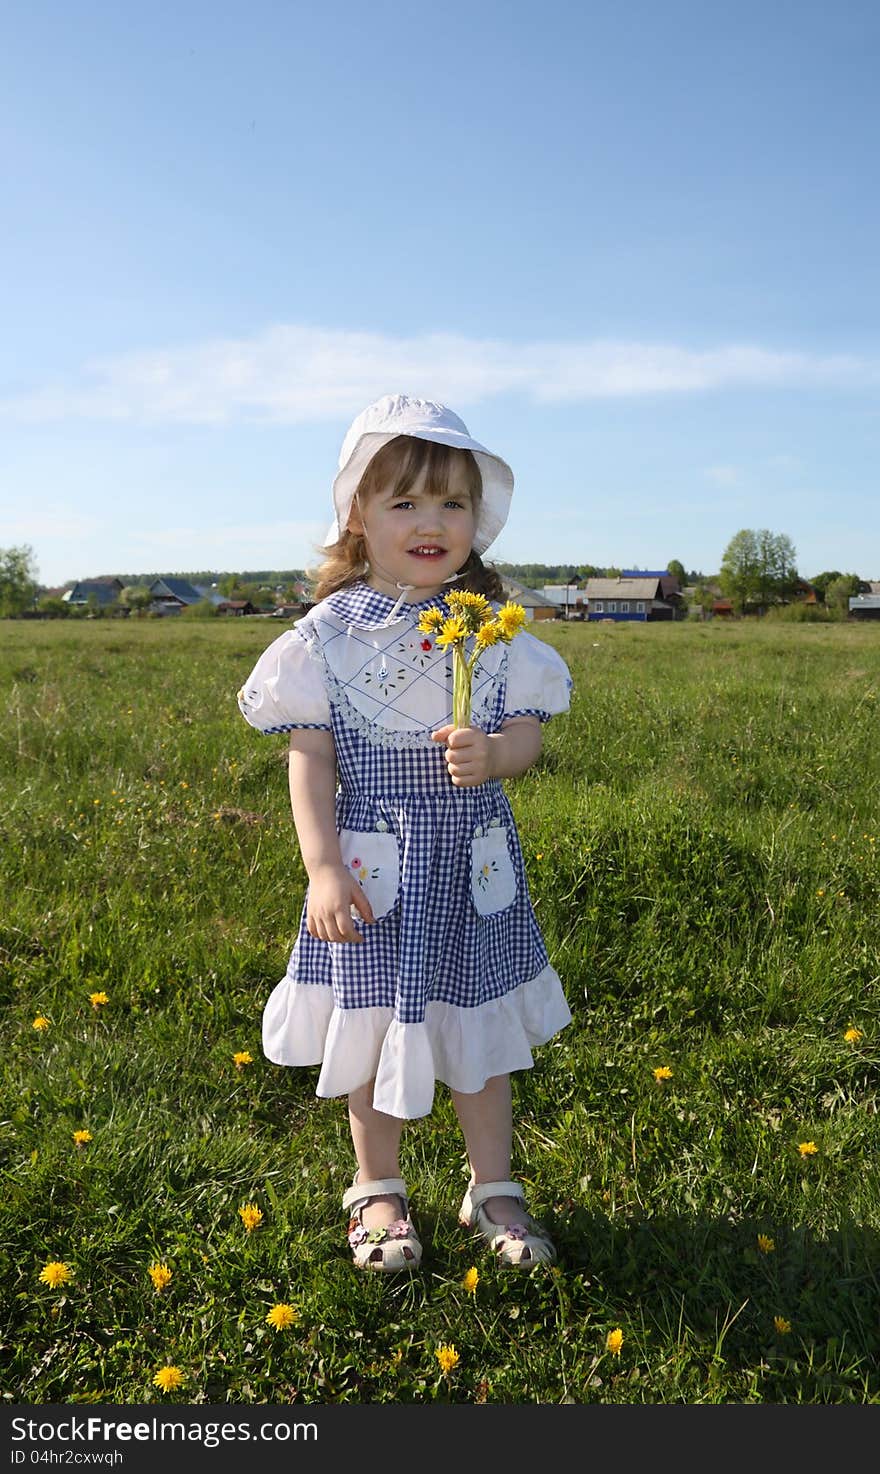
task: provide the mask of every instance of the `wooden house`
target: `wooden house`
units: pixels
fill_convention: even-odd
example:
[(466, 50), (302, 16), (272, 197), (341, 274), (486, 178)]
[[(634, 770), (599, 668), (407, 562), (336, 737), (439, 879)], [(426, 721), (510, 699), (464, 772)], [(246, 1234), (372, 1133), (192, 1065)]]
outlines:
[(600, 620), (650, 622), (680, 618), (683, 613), (683, 601), (677, 580), (672, 575), (656, 573), (610, 578), (587, 578), (584, 591), (587, 603), (587, 619), (592, 622)]

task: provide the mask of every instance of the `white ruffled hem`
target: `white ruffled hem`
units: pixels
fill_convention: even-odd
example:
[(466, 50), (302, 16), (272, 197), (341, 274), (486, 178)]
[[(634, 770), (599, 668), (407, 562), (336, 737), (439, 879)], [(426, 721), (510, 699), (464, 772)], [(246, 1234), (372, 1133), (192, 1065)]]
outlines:
[(400, 1023), (390, 1007), (375, 1007), (347, 1010), (335, 1008), (331, 987), (298, 983), (286, 977), (273, 990), (263, 1012), (262, 1047), (269, 1061), (288, 1066), (322, 1065), (315, 1092), (318, 1097), (344, 1096), (375, 1078), (373, 1108), (398, 1118), (409, 1119), (430, 1114), (437, 1080), (462, 1093), (478, 1093), (491, 1077), (533, 1067), (532, 1048), (545, 1042), (572, 1020), (557, 972), (551, 966), (505, 995), (472, 1009), (437, 1001), (429, 1002), (424, 1023)]

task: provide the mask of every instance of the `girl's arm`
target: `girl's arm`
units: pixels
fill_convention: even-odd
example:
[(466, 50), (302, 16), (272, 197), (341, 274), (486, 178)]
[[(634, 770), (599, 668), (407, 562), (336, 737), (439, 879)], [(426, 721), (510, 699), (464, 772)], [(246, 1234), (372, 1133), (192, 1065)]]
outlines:
[(343, 942), (363, 942), (363, 936), (355, 929), (350, 907), (355, 907), (366, 923), (374, 920), (370, 904), (363, 890), (342, 862), (335, 816), (336, 760), (332, 734), (322, 730), (296, 729), (289, 736), (289, 788), (292, 812), (303, 860), (309, 879), (307, 903), (307, 926), (310, 935), (324, 941)]
[(492, 778), (517, 777), (536, 761), (541, 752), (543, 736), (540, 722), (535, 716), (512, 717), (497, 733), (487, 734), (478, 728), (446, 726), (433, 732), (432, 740), (446, 742), (446, 762), (453, 786), (476, 786)]

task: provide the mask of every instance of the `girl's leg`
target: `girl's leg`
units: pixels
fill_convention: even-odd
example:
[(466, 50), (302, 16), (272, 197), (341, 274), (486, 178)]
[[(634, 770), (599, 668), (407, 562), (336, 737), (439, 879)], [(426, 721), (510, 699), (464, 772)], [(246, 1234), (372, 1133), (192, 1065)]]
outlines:
[[(463, 1132), (471, 1168), (472, 1180), (475, 1184), (510, 1180), (511, 1170), (512, 1130), (512, 1100), (509, 1074), (490, 1078), (480, 1092), (469, 1094), (451, 1091), (453, 1104)], [(522, 1206), (514, 1199), (507, 1197), (492, 1197), (483, 1204), (490, 1220), (500, 1225), (525, 1223), (527, 1218)]]
[[(399, 1119), (374, 1110), (372, 1105), (374, 1080), (350, 1094), (348, 1098), (349, 1120), (353, 1144), (358, 1166), (357, 1180), (364, 1182), (372, 1180), (400, 1177), (398, 1152), (403, 1122)], [(372, 1199), (363, 1210), (363, 1223), (368, 1230), (382, 1228), (401, 1218), (403, 1209), (401, 1199), (395, 1195), (384, 1195)]]

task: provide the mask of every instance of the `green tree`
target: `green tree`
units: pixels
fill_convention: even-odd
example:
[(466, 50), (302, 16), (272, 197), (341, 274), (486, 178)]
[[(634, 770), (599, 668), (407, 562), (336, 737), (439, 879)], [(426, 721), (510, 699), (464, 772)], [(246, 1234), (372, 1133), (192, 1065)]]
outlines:
[(716, 596), (710, 588), (698, 583), (694, 589), (691, 603), (691, 607), (700, 609), (700, 617), (706, 617), (711, 611)]
[(201, 599), (196, 603), (185, 606), (180, 613), (180, 618), (189, 620), (200, 619), (209, 619), (217, 616), (218, 612), (217, 606), (208, 597)]
[(843, 576), (840, 570), (827, 570), (822, 572), (810, 581), (812, 586), (816, 592), (819, 599), (824, 602), (826, 595), (826, 589), (831, 582)]
[(678, 559), (671, 559), (667, 565), (667, 572), (671, 574), (677, 578), (681, 587), (684, 587), (687, 582), (686, 572), (683, 564)]
[(825, 605), (839, 615), (849, 614), (849, 598), (856, 595), (859, 590), (860, 580), (857, 574), (840, 574), (827, 584), (825, 590)]
[(37, 591), (37, 571), (34, 552), (30, 544), (4, 549), (0, 548), (0, 617), (14, 617), (33, 609)]
[(123, 588), (119, 596), (119, 603), (137, 614), (141, 614), (149, 608), (152, 602), (152, 595), (149, 588), (143, 584), (131, 584)]
[(765, 609), (770, 605), (787, 600), (793, 591), (797, 576), (794, 546), (787, 535), (774, 533), (767, 529), (741, 529), (730, 539), (721, 561), (720, 582), (722, 590), (740, 613), (749, 604)]
[(45, 595), (38, 599), (37, 608), (40, 613), (49, 617), (58, 618), (64, 618), (69, 617), (71, 611), (68, 602), (58, 596)]

